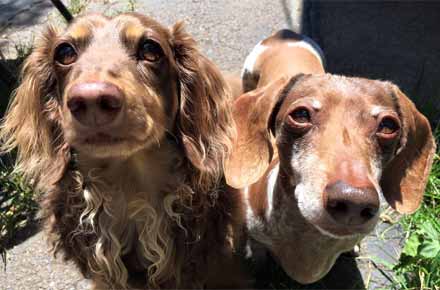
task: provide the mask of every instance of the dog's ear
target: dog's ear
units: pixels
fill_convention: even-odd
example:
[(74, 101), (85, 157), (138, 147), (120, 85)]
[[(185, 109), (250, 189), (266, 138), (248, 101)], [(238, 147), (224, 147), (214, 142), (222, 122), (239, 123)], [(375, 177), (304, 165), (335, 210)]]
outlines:
[(55, 81), (51, 63), (51, 46), (56, 36), (56, 32), (54, 28), (49, 27), (38, 41), (29, 57), (25, 60), (21, 75), (20, 84), (10, 102), (9, 107), (2, 122), (0, 130), (0, 138), (2, 142), (0, 150), (4, 153), (17, 149), (16, 169), (23, 172), (27, 178), (36, 179), (41, 173), (42, 169), (46, 166), (45, 162), (50, 161), (55, 154), (54, 146), (53, 128), (48, 117), (47, 100)]
[(386, 167), (382, 175), (381, 182), (381, 186), (385, 197), (388, 203), (395, 209), (401, 213), (412, 213), (419, 207), (422, 200), (435, 153), (436, 145), (431, 130), (429, 122), (424, 115), (420, 113), (406, 95), (396, 86), (392, 85), (392, 95), (397, 101), (402, 121), (402, 134), (400, 146), (397, 154)]
[(225, 157), (230, 148), (234, 131), (230, 108), (231, 94), (220, 72), (212, 62), (199, 52), (192, 37), (184, 31), (182, 23), (178, 23), (171, 29), (173, 46), (176, 61), (180, 90), (180, 104), (178, 120), (178, 128), (185, 151), (187, 157), (195, 167), (204, 172), (210, 172), (214, 174), (221, 174)]
[(283, 77), (263, 87), (248, 92), (242, 95), (235, 101), (233, 109), (233, 114), (237, 130), (237, 137), (233, 145), (232, 152), (226, 162), (225, 173), (227, 184), (235, 188), (243, 188), (248, 185), (255, 183), (264, 173), (272, 160), (274, 150), (273, 146), (274, 138), (271, 134), (271, 130), (270, 120), (273, 115), (275, 107), (279, 101), (282, 94), (281, 92), (288, 82), (288, 79)]

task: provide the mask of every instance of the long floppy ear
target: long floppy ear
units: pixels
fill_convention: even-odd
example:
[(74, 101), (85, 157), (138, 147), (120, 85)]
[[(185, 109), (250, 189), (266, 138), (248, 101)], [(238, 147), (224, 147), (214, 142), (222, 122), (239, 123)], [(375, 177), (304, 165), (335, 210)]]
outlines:
[(238, 134), (233, 146), (232, 152), (226, 162), (225, 173), (227, 184), (235, 188), (241, 188), (254, 183), (264, 174), (272, 159), (274, 151), (273, 144), (273, 138), (270, 132), (270, 126), (269, 121), (278, 102), (282, 91), (288, 82), (288, 78), (281, 78), (263, 87), (248, 92), (242, 95), (234, 102), (233, 109), (233, 114)]
[(24, 173), (27, 178), (34, 179), (39, 177), (42, 169), (47, 165), (47, 163), (55, 153), (52, 133), (53, 128), (47, 114), (49, 114), (47, 104), (48, 96), (54, 85), (54, 77), (52, 71), (50, 58), (51, 52), (51, 44), (56, 35), (55, 29), (48, 28), (42, 37), (37, 43), (32, 53), (25, 61), (21, 74), (20, 84), (12, 98), (0, 128), (0, 139), (2, 143), (0, 148), (0, 152), (5, 153), (17, 149), (16, 169)]
[(381, 186), (387, 201), (392, 207), (401, 213), (412, 213), (419, 207), (422, 200), (435, 153), (436, 145), (432, 134), (430, 125), (425, 116), (420, 113), (406, 95), (393, 85), (393, 94), (397, 100), (397, 102), (403, 122), (401, 147), (395, 157), (386, 167), (382, 175), (381, 182)]
[(180, 104), (178, 120), (178, 128), (186, 155), (193, 165), (201, 171), (214, 174), (220, 176), (223, 171), (223, 163), (230, 148), (234, 132), (230, 109), (231, 95), (230, 91), (216, 66), (197, 50), (196, 44), (192, 37), (184, 31), (182, 23), (177, 23), (172, 29), (173, 45), (180, 86)]

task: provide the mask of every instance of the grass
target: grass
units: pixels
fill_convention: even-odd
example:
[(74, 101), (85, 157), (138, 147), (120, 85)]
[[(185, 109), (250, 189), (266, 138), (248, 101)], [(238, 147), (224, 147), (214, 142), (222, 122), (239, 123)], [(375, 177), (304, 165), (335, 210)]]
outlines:
[[(400, 222), (406, 234), (406, 242), (398, 264), (393, 269), (395, 273), (395, 289), (403, 289), (440, 290), (440, 156), (437, 154), (434, 161), (423, 203), (420, 209), (414, 214), (410, 216), (405, 216)], [(440, 142), (440, 130), (436, 130), (436, 139)]]
[(12, 171), (2, 163), (0, 163), (0, 182), (1, 186), (0, 191), (0, 254), (5, 267), (6, 265), (6, 249), (12, 246), (18, 232), (25, 228), (33, 220), (38, 208), (37, 204), (34, 198), (34, 194), (28, 185), (24, 182), (22, 177)]
[(90, 0), (87, 1), (83, 0), (70, 0), (69, 3), (68, 7), (67, 7), (70, 12), (74, 17), (81, 14), (86, 8), (90, 1)]
[(136, 6), (136, 1), (134, 0), (128, 0), (127, 5), (127, 12), (135, 12)]
[[(117, 15), (121, 13), (130, 12), (135, 12), (137, 3), (136, 4), (136, 0), (127, 0), (123, 1), (113, 1), (115, 3), (122, 2), (123, 2), (121, 7), (117, 9), (112, 9), (103, 13), (108, 16), (113, 16)], [(71, 13), (74, 17), (82, 14), (87, 11), (87, 8), (91, 1), (92, 0), (70, 0), (67, 8)], [(99, 1), (103, 4), (108, 4), (112, 2), (112, 1), (106, 0)]]
[(14, 43), (14, 48), (16, 52), (17, 58), (22, 60), (29, 56), (32, 51), (32, 49), (34, 41), (34, 37), (31, 38), (31, 39), (25, 42), (18, 42)]
[[(12, 172), (11, 166), (6, 166), (0, 158), (0, 254), (2, 262), (6, 267), (6, 250), (11, 247), (17, 238), (17, 234), (28, 225), (33, 219), (38, 208), (33, 192), (30, 188), (23, 180), (20, 175)], [(8, 68), (14, 77), (18, 75), (18, 71), (23, 61), (31, 52), (34, 38), (27, 42), (18, 42), (13, 45), (16, 52), (16, 59)], [(3, 112), (6, 107), (6, 103), (0, 102), (0, 118)], [(4, 93), (10, 94), (10, 91)]]

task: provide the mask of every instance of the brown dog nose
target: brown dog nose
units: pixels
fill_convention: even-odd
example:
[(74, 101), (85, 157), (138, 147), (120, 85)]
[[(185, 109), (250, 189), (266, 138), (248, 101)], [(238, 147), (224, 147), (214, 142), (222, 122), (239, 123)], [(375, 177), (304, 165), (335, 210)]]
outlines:
[(110, 83), (102, 82), (87, 82), (74, 85), (69, 91), (67, 105), (74, 118), (84, 125), (90, 127), (107, 125), (113, 122), (121, 111), (123, 106), (123, 95), (119, 88)]
[(327, 185), (325, 189), (326, 193), (326, 199), (324, 205), (326, 210), (337, 223), (344, 225), (363, 225), (374, 217), (375, 217), (379, 209), (379, 197), (377, 191), (372, 187), (365, 187), (359, 188), (353, 187), (341, 181), (338, 181), (332, 184)]

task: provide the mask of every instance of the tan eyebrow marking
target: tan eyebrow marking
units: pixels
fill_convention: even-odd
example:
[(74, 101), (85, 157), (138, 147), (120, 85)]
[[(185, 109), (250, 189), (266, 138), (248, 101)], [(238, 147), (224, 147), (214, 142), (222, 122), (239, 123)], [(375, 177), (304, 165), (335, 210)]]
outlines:
[(138, 40), (144, 33), (144, 29), (143, 29), (137, 25), (130, 24), (129, 23), (123, 31), (124, 37), (126, 40), (131, 42), (134, 41)]
[(86, 39), (90, 37), (92, 33), (92, 29), (91, 29), (90, 25), (86, 24), (76, 24), (72, 29), (69, 34), (70, 34), (72, 38), (77, 40)]

